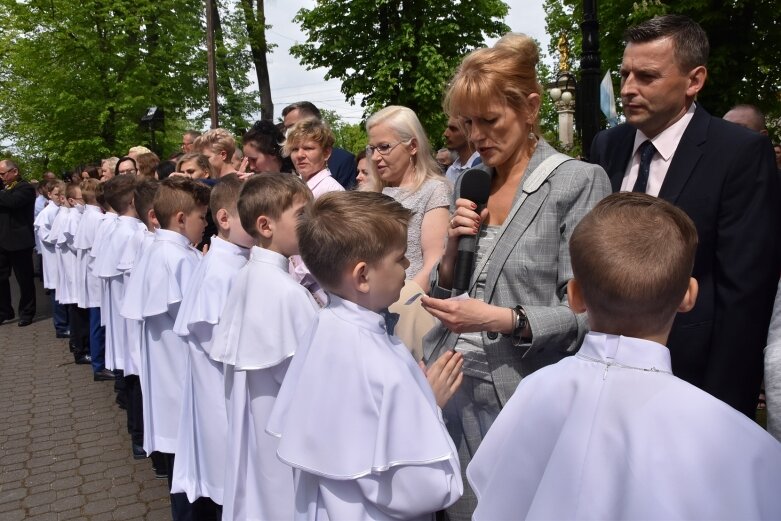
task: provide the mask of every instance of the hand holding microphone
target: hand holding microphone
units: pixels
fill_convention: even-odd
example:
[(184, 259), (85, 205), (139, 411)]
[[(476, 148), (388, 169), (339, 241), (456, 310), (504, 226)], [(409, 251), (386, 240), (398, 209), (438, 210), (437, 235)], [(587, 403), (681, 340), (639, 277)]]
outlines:
[(452, 283), (453, 296), (461, 294), (468, 290), (474, 269), (475, 256), (480, 219), (490, 194), (491, 178), (488, 172), (479, 167), (467, 170), (458, 179), (455, 189), (457, 197), (456, 212), (451, 220), (450, 236), (458, 235), (458, 245)]

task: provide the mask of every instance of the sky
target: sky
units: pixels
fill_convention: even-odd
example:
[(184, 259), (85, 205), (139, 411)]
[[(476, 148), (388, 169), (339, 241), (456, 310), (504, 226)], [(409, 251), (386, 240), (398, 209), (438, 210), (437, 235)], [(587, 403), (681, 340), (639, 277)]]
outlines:
[[(268, 41), (278, 45), (268, 57), (270, 80), (275, 113), (275, 120), (280, 117), (283, 108), (292, 102), (308, 100), (320, 108), (334, 110), (348, 123), (358, 123), (362, 117), (362, 110), (358, 101), (351, 107), (340, 90), (341, 82), (335, 79), (324, 81), (326, 69), (320, 68), (309, 71), (299, 64), (297, 59), (288, 54), (290, 46), (296, 43), (305, 41), (306, 36), (292, 19), (300, 8), (312, 8), (315, 4), (315, 0), (266, 0), (265, 5), (267, 21), (272, 26), (266, 35)], [(510, 7), (510, 11), (504, 22), (515, 32), (520, 32), (531, 36), (541, 43), (543, 51), (547, 49), (549, 38), (545, 33), (545, 22), (542, 0), (504, 0)], [(491, 44), (494, 40), (485, 42)]]

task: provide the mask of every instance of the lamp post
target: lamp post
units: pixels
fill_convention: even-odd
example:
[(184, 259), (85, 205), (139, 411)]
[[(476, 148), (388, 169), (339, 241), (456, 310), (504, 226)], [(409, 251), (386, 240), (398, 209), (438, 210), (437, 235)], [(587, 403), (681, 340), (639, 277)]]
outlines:
[(589, 159), (591, 144), (594, 137), (600, 128), (600, 109), (599, 105), (600, 95), (600, 64), (597, 11), (597, 0), (583, 0), (583, 21), (580, 25), (582, 33), (582, 51), (580, 65), (580, 96), (579, 119), (578, 123), (582, 146), (582, 156), (585, 160)]
[(566, 150), (572, 149), (574, 142), (574, 134), (576, 109), (577, 87), (577, 82), (575, 77), (569, 70), (564, 70), (559, 72), (555, 81), (551, 86), (549, 93), (554, 102), (559, 118), (558, 132), (559, 130), (559, 140)]

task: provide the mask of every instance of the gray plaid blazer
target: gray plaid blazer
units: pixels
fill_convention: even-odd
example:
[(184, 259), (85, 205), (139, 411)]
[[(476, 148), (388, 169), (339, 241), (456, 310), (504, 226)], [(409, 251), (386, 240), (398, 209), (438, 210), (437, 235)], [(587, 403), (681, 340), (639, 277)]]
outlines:
[[(534, 337), (531, 342), (516, 348), (509, 337), (483, 331), (483, 343), (497, 394), (503, 406), (513, 393), (521, 379), (537, 369), (555, 362), (577, 351), (587, 330), (586, 315), (576, 315), (568, 306), (566, 291), (567, 282), (573, 277), (569, 252), (569, 239), (576, 224), (600, 200), (611, 193), (610, 181), (601, 166), (570, 160), (560, 165), (538, 189), (529, 194), (497, 244), (487, 264), (487, 276), (484, 300), (490, 304), (508, 307), (523, 305)], [(429, 364), (457, 343), (458, 336), (439, 324), (424, 337), (424, 358)], [(541, 138), (525, 172), (524, 181), (515, 196), (514, 203), (520, 197), (530, 173), (546, 159), (557, 152)], [(442, 290), (437, 285), (437, 269), (432, 271), (432, 296), (440, 296)]]

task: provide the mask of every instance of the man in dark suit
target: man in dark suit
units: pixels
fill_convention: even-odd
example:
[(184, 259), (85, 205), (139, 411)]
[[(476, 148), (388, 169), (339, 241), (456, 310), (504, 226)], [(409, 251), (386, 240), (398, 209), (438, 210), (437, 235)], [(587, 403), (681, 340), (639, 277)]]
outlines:
[(768, 138), (713, 117), (694, 101), (707, 77), (706, 63), (709, 51), (708, 37), (697, 23), (684, 16), (668, 15), (649, 20), (627, 30), (621, 73), (621, 96), (627, 123), (597, 134), (592, 145), (591, 158), (608, 172), (614, 191), (639, 191), (660, 197), (684, 209), (697, 226), (699, 242), (693, 273), (699, 284), (699, 296), (694, 310), (676, 317), (668, 342), (674, 373), (753, 418), (762, 376), (762, 358), (779, 272), (779, 186)]
[[(333, 178), (337, 180), (345, 189), (350, 189), (355, 185), (357, 173), (357, 169), (355, 156), (348, 151), (338, 147), (333, 147), (331, 154), (327, 162), (330, 171)], [(296, 122), (304, 118), (313, 117), (319, 120), (323, 118), (319, 109), (313, 103), (306, 101), (291, 104), (284, 108), (282, 113), (285, 130), (289, 130)]]
[(31, 323), (36, 311), (33, 259), (32, 251), (34, 246), (33, 222), (34, 218), (35, 190), (30, 184), (22, 179), (17, 164), (10, 160), (2, 160), (0, 164), (0, 177), (4, 185), (0, 193), (0, 324), (15, 317), (11, 301), (9, 277), (12, 269), (20, 288), (19, 315), (18, 326), (23, 327)]

